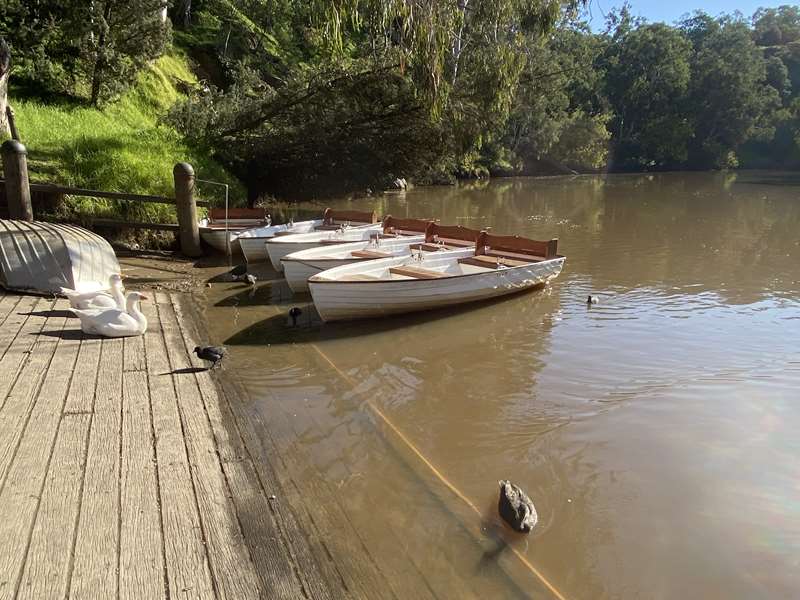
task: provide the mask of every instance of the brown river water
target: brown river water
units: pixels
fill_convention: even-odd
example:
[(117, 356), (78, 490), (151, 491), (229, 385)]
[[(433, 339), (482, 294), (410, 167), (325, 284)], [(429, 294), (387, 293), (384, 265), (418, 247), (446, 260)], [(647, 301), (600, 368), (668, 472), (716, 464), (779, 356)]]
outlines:
[[(509, 179), (452, 187), (421, 188), (372, 200), (342, 201), (349, 209), (375, 207), (379, 214), (421, 217), (542, 239), (556, 237), (567, 262), (561, 276), (545, 289), (473, 306), (375, 321), (321, 325), (307, 296), (293, 298), (282, 280), (261, 281), (254, 295), (231, 283), (208, 290), (211, 336), (231, 349), (226, 371), (240, 380), (296, 478), (319, 481), (341, 507), (340, 517), (356, 528), (375, 568), (386, 574), (398, 598), (410, 597), (420, 582), (439, 598), (800, 598), (800, 176), (742, 172)], [(540, 522), (528, 537), (501, 528), (496, 517), (497, 480), (510, 478), (531, 494)], [(299, 328), (288, 327), (286, 312), (294, 305), (304, 309)], [(318, 207), (301, 206), (296, 216), (320, 212)], [(587, 307), (588, 294), (597, 294), (600, 303)]]

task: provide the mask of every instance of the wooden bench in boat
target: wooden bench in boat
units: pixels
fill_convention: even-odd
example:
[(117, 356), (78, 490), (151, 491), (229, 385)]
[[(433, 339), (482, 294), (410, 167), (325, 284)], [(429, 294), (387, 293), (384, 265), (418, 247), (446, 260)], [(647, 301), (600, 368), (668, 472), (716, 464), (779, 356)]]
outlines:
[(347, 210), (335, 210), (328, 207), (323, 214), (323, 224), (316, 229), (323, 230), (338, 229), (341, 224), (351, 222), (367, 224), (377, 223), (378, 220), (375, 212)]
[(357, 258), (387, 258), (393, 256), (391, 253), (373, 250), (363, 249), (365, 250), (357, 250), (351, 252), (351, 256)]
[(419, 279), (434, 279), (446, 277), (444, 273), (426, 268), (411, 266), (398, 266), (394, 267), (389, 267), (389, 273)]
[(498, 269), (502, 266), (509, 267), (515, 267), (522, 266), (540, 261), (536, 260), (521, 260), (510, 258), (504, 256), (478, 255), (459, 259), (458, 262), (462, 264), (469, 264), (475, 266), (494, 269)]

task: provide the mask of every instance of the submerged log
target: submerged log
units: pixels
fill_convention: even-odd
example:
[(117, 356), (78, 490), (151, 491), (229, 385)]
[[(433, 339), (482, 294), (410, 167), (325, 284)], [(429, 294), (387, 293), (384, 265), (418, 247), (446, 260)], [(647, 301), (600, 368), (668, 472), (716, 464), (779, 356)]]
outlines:
[(500, 493), (498, 507), (499, 514), (511, 527), (517, 531), (527, 533), (535, 526), (538, 521), (538, 516), (533, 503), (529, 497), (517, 486), (506, 480), (499, 481), (500, 489)]

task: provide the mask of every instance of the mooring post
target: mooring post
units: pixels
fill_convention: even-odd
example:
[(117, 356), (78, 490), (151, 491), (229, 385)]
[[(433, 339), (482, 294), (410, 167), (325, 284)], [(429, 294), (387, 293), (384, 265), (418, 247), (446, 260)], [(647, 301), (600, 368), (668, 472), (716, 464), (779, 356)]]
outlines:
[(175, 196), (180, 239), (181, 252), (185, 255), (191, 257), (197, 257), (202, 255), (199, 232), (196, 203), (194, 198), (195, 176), (192, 166), (187, 163), (177, 163), (173, 170), (175, 190)]
[(9, 216), (14, 219), (34, 221), (27, 165), (27, 150), (23, 144), (15, 140), (6, 140), (0, 149), (4, 171), (6, 195), (8, 204)]

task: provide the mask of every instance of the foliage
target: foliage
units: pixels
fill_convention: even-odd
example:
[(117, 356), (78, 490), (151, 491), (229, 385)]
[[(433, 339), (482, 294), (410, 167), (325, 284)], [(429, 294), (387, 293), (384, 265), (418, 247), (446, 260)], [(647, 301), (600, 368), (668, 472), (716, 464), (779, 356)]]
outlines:
[[(176, 162), (186, 161), (192, 163), (200, 178), (227, 181), (233, 185), (233, 198), (242, 197), (242, 189), (208, 155), (186, 144), (174, 130), (158, 123), (159, 116), (182, 95), (178, 90), (182, 82), (191, 84), (195, 81), (184, 57), (176, 52), (161, 58), (140, 73), (134, 86), (117, 101), (101, 109), (64, 103), (44, 103), (38, 100), (15, 100), (14, 105), (21, 136), (28, 149), (31, 179), (93, 189), (168, 195), (173, 195), (172, 168)], [(68, 199), (66, 205), (59, 208), (63, 215), (78, 219), (90, 215), (106, 216), (110, 215), (142, 220), (175, 221), (172, 209), (166, 205), (105, 202), (75, 197)], [(216, 190), (200, 189), (201, 193), (207, 194)]]
[(4, 10), (0, 14), (0, 32), (10, 43), (18, 72), (14, 75), (44, 96), (53, 92), (88, 98), (92, 104), (113, 98), (135, 81), (136, 74), (146, 63), (162, 54), (169, 41), (170, 25), (162, 19), (163, 0), (96, 0), (89, 2), (78, 0), (40, 0), (33, 2), (22, 0), (5, 0)]

